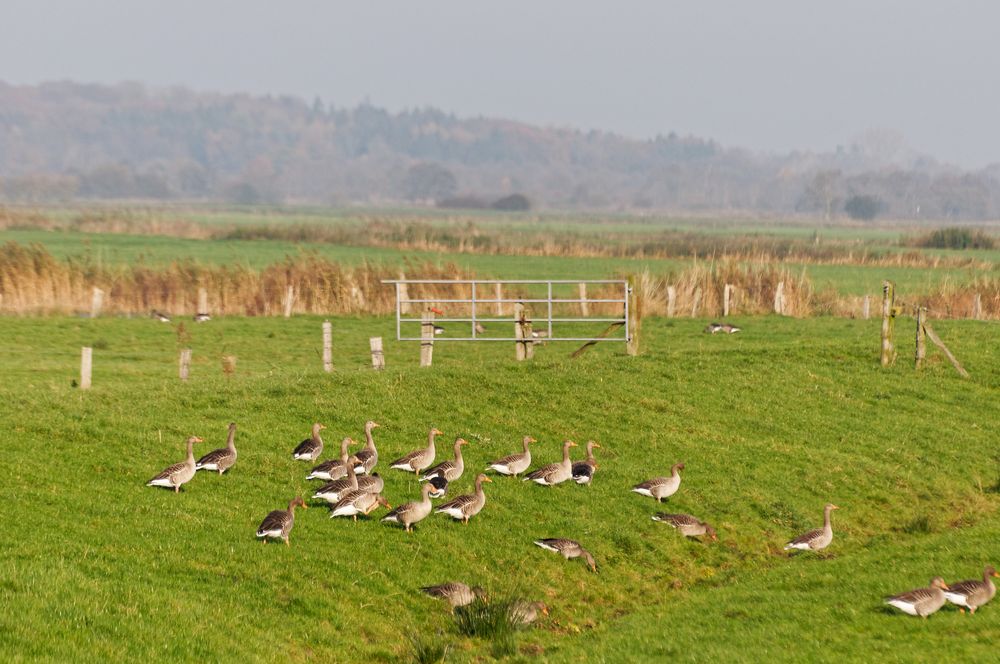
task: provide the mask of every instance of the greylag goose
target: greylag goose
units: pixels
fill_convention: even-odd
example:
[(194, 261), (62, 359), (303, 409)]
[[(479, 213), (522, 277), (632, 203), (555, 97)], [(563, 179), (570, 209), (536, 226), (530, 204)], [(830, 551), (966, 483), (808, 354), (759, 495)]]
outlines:
[(524, 600), (515, 600), (510, 607), (510, 615), (513, 623), (520, 625), (529, 625), (537, 620), (539, 614), (548, 615), (549, 611), (547, 605), (543, 602), (528, 602)]
[(429, 494), (433, 498), (441, 498), (446, 495), (449, 481), (440, 473), (430, 479), (428, 483), (433, 487), (433, 491)]
[(530, 443), (536, 442), (536, 439), (530, 436), (524, 436), (522, 441), (523, 449), (522, 453), (517, 453), (505, 456), (492, 462), (488, 465), (487, 469), (491, 469), (503, 475), (516, 476), (520, 473), (525, 471), (531, 465), (531, 454), (529, 448)]
[(741, 328), (728, 324), (713, 322), (708, 325), (704, 330), (705, 333), (715, 334), (721, 332), (728, 334), (734, 334), (740, 332)]
[(420, 587), (421, 591), (433, 597), (446, 600), (450, 606), (453, 613), (455, 608), (469, 605), (477, 598), (485, 599), (485, 591), (480, 587), (476, 586), (472, 587), (460, 582), (447, 582), (439, 585)]
[(578, 445), (570, 440), (565, 440), (563, 446), (563, 461), (547, 465), (534, 471), (526, 476), (523, 481), (533, 481), (544, 486), (551, 486), (566, 481), (572, 477), (572, 465), (569, 454), (569, 449)]
[(534, 541), (536, 545), (544, 549), (558, 553), (563, 556), (566, 560), (579, 557), (584, 559), (593, 572), (597, 573), (596, 563), (592, 555), (576, 541), (562, 538), (547, 538)]
[(206, 313), (197, 313), (193, 318), (194, 321), (198, 323), (206, 322), (211, 320), (211, 316)]
[(293, 458), (305, 461), (314, 461), (322, 453), (323, 447), (323, 442), (319, 432), (327, 427), (319, 423), (312, 424), (312, 433), (311, 437), (302, 441), (293, 451)]
[(226, 447), (214, 450), (201, 457), (196, 463), (196, 470), (200, 470), (217, 471), (220, 475), (233, 466), (237, 459), (237, 451), (234, 444), (237, 425), (234, 423), (230, 423), (228, 429), (228, 434)]
[(416, 474), (433, 463), (436, 454), (435, 447), (435, 436), (443, 434), (438, 429), (433, 428), (429, 430), (428, 442), (428, 446), (414, 451), (398, 459), (390, 464), (391, 468), (414, 472)]
[(371, 475), (355, 476), (356, 487), (352, 485), (349, 477), (342, 478), (325, 484), (319, 488), (312, 497), (324, 500), (332, 505), (336, 503), (349, 491), (360, 490), (370, 493), (381, 493), (384, 488), (384, 481), (377, 472)]
[(409, 502), (401, 505), (388, 513), (382, 520), (384, 522), (395, 522), (404, 526), (406, 532), (410, 532), (412, 525), (426, 518), (432, 512), (432, 503), (429, 495), (435, 488), (429, 483), (423, 485), (421, 489), (422, 496), (422, 500), (418, 502)]
[(665, 523), (676, 529), (686, 537), (699, 537), (707, 534), (712, 541), (717, 541), (717, 535), (715, 530), (708, 524), (689, 514), (671, 514), (659, 512), (652, 516), (652, 520)]
[(991, 565), (984, 568), (982, 580), (967, 580), (950, 584), (944, 594), (948, 601), (959, 606), (962, 613), (968, 607), (970, 614), (974, 614), (977, 608), (989, 602), (995, 596), (996, 588), (991, 577), (1000, 577), (999, 573)]
[(269, 539), (281, 539), (290, 547), (289, 535), (294, 523), (294, 509), (299, 506), (307, 510), (307, 506), (301, 497), (296, 497), (290, 502), (287, 510), (275, 510), (269, 513), (261, 523), (255, 535), (265, 541)]
[(374, 421), (368, 420), (365, 425), (366, 446), (357, 453), (358, 464), (355, 468), (356, 473), (371, 474), (378, 460), (378, 453), (373, 438), (372, 429), (381, 426)]
[(586, 450), (587, 456), (585, 460), (578, 462), (572, 464), (572, 476), (575, 482), (579, 484), (590, 484), (594, 473), (598, 467), (596, 460), (593, 454), (593, 449), (602, 447), (594, 441), (588, 441), (586, 445)]
[(166, 314), (156, 310), (151, 311), (151, 316), (161, 322), (167, 323), (171, 322), (171, 318)]
[(824, 508), (824, 525), (822, 528), (811, 530), (794, 539), (783, 548), (786, 550), (794, 549), (801, 550), (810, 550), (817, 551), (826, 548), (832, 542), (833, 534), (831, 523), (831, 511), (839, 509), (836, 505), (828, 504)]
[(679, 488), (681, 481), (681, 477), (679, 471), (685, 468), (684, 463), (676, 463), (671, 469), (671, 476), (667, 477), (657, 477), (634, 486), (631, 491), (647, 496), (653, 497), (659, 502), (673, 495)]
[(915, 589), (904, 593), (886, 598), (885, 603), (895, 607), (912, 616), (919, 616), (925, 618), (939, 610), (946, 601), (946, 592), (950, 589), (941, 577), (935, 577), (930, 583), (929, 587)]
[(464, 524), (468, 523), (469, 519), (479, 513), (485, 505), (486, 499), (482, 486), (483, 482), (492, 482), (492, 480), (484, 474), (478, 474), (475, 483), (475, 494), (461, 495), (442, 505), (435, 511), (439, 513), (445, 513), (457, 520), (462, 520)]
[(442, 475), (450, 482), (460, 478), (464, 470), (464, 460), (462, 455), (461, 446), (468, 445), (468, 441), (460, 437), (455, 439), (454, 448), (454, 460), (447, 460), (440, 463), (427, 470), (420, 481), (429, 481), (433, 476)]
[(201, 438), (192, 435), (186, 440), (187, 450), (187, 460), (169, 466), (149, 481), (146, 486), (155, 486), (175, 489), (175, 493), (179, 492), (181, 486), (194, 478), (196, 465), (193, 453), (193, 444), (202, 442)]
[(324, 484), (312, 497), (325, 500), (331, 504), (336, 504), (345, 495), (350, 492), (360, 490), (359, 482), (354, 469), (354, 463), (357, 457), (351, 456), (343, 464), (347, 476)]
[(351, 516), (355, 522), (359, 514), (368, 515), (380, 505), (391, 510), (391, 506), (384, 497), (377, 493), (370, 493), (361, 489), (348, 492), (333, 506), (330, 519), (340, 516)]
[(348, 447), (356, 443), (349, 437), (345, 437), (341, 443), (339, 458), (326, 460), (312, 469), (306, 479), (321, 479), (329, 481), (333, 481), (346, 476), (347, 472), (346, 465), (347, 465), (349, 456)]

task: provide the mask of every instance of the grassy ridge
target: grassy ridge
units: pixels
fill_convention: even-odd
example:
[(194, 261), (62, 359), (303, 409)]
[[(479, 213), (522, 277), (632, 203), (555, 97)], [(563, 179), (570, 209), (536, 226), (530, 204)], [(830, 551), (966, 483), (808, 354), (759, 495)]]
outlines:
[[(11, 475), (0, 487), (9, 522), (25, 526), (0, 544), (0, 654), (56, 658), (315, 658), (393, 661), (406, 654), (412, 632), (453, 642), (458, 662), (489, 652), (483, 644), (456, 636), (444, 606), (414, 592), (414, 587), (454, 578), (547, 601), (553, 615), (520, 638), (521, 651), (555, 661), (647, 661), (652, 657), (824, 660), (811, 638), (820, 629), (841, 659), (870, 660), (873, 651), (912, 660), (941, 645), (971, 659), (991, 656), (1000, 627), (1000, 604), (965, 619), (948, 609), (925, 623), (880, 611), (879, 597), (925, 583), (935, 573), (970, 578), (993, 558), (999, 528), (995, 431), (1000, 368), (995, 325), (941, 321), (935, 327), (974, 376), (962, 381), (935, 352), (922, 378), (913, 372), (905, 355), (887, 372), (877, 368), (877, 321), (744, 319), (745, 333), (727, 338), (700, 334), (704, 320), (645, 321), (647, 351), (636, 359), (604, 346), (571, 363), (566, 345), (541, 347), (534, 362), (516, 365), (508, 345), (438, 345), (433, 370), (418, 369), (416, 345), (387, 342), (387, 372), (368, 370), (367, 336), (391, 337), (392, 321), (368, 318), (335, 320), (335, 374), (320, 371), (318, 318), (220, 320), (190, 328), (195, 358), (190, 384), (177, 382), (174, 328), (147, 320), (0, 319), (4, 452)], [(468, 439), (468, 469), (513, 450), (526, 431), (537, 437), (536, 460), (556, 460), (562, 437), (603, 442), (595, 486), (542, 488), (503, 479), (487, 486), (488, 506), (467, 528), (434, 514), (410, 536), (384, 524), (329, 520), (325, 508), (300, 512), (290, 548), (257, 543), (252, 534), (263, 515), (311, 488), (289, 452), (315, 418), (329, 425), (329, 446), (372, 416), (384, 425), (376, 431), (388, 499), (394, 504), (417, 497), (417, 483), (385, 462), (421, 444), (430, 425)], [(149, 477), (183, 456), (181, 440), (191, 432), (207, 438), (203, 451), (222, 445), (229, 420), (238, 421), (239, 464), (226, 477), (198, 476), (180, 496), (142, 486)], [(720, 545), (689, 543), (650, 519), (656, 503), (628, 492), (630, 484), (663, 472), (677, 459), (688, 463), (681, 490), (666, 507), (703, 516), (719, 529)], [(839, 504), (830, 559), (785, 558), (779, 547), (799, 531), (818, 525), (827, 499)], [(576, 537), (595, 553), (599, 576), (530, 545), (533, 537)], [(95, 344), (94, 390), (84, 394), (72, 388), (80, 345)], [(223, 377), (218, 360), (229, 353), (239, 356), (235, 377)], [(453, 491), (469, 489), (471, 470)]]

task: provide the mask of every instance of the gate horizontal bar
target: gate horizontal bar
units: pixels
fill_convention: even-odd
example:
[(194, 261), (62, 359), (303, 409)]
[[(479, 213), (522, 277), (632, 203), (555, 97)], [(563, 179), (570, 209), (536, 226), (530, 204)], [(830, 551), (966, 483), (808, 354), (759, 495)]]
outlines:
[[(542, 317), (531, 317), (525, 319), (525, 322), (535, 323), (540, 322), (545, 323), (550, 322), (571, 322), (586, 323), (590, 322), (625, 323), (625, 318), (554, 318), (550, 319)], [(471, 323), (475, 322), (482, 323), (513, 323), (518, 322), (512, 318), (480, 318), (435, 318), (432, 322), (435, 324), (444, 322), (467, 323)], [(422, 319), (416, 318), (400, 318), (398, 322), (405, 323), (423, 323)]]

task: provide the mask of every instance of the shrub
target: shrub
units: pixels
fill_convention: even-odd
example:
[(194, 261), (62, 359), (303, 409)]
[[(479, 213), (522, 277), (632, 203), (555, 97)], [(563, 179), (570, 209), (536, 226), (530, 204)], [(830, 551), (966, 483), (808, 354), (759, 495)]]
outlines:
[(521, 194), (511, 194), (494, 201), (491, 206), (493, 209), (505, 211), (525, 211), (530, 210), (531, 206), (528, 198)]
[(958, 249), (993, 249), (996, 245), (994, 238), (988, 235), (981, 230), (975, 230), (968, 228), (950, 227), (935, 230), (918, 238), (912, 243), (916, 246), (927, 248)]
[(869, 221), (875, 218), (882, 210), (882, 201), (877, 196), (867, 195), (854, 195), (847, 200), (844, 207), (845, 211), (852, 219)]

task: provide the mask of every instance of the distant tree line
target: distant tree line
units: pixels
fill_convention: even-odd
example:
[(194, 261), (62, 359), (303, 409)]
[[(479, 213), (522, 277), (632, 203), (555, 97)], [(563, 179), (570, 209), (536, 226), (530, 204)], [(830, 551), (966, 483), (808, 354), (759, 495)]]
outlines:
[(218, 200), (250, 205), (282, 203), (347, 204), (410, 204), (517, 210), (539, 207), (634, 211), (653, 210), (720, 211), (739, 210), (865, 220), (881, 216), (921, 219), (983, 219), (1000, 217), (1000, 165), (968, 173), (907, 151), (897, 136), (875, 132), (833, 152), (764, 155), (723, 147), (713, 141), (671, 133), (648, 140), (635, 140), (604, 132), (543, 128), (488, 118), (461, 119), (433, 108), (391, 113), (367, 104), (348, 109), (291, 97), (208, 94), (179, 89), (152, 92), (139, 85), (99, 86), (63, 82), (29, 86), (0, 85), (0, 200), (26, 203), (97, 199)]

